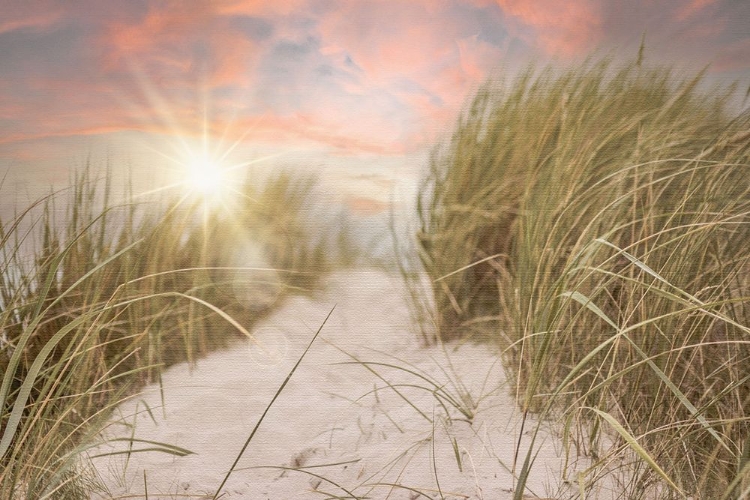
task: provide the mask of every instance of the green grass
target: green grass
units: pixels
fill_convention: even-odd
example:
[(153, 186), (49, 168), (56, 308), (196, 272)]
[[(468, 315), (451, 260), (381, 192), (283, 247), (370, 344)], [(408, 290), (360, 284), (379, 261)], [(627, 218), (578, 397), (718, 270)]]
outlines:
[[(230, 213), (206, 209), (199, 200), (162, 198), (155, 201), (115, 206), (111, 201), (109, 183), (90, 180), (88, 170), (76, 178), (70, 188), (39, 201), (7, 223), (0, 223), (0, 371), (2, 379), (0, 394), (0, 498), (83, 498), (92, 487), (85, 468), (77, 460), (82, 447), (93, 438), (118, 401), (148, 381), (158, 381), (163, 367), (194, 359), (243, 335), (286, 294), (312, 292), (320, 277), (356, 252), (342, 235), (329, 231), (324, 238), (311, 232), (310, 216), (319, 202), (316, 179), (282, 172), (260, 186), (246, 185)], [(175, 453), (167, 444), (160, 449)]]
[(514, 381), (521, 410), (559, 417), (572, 454), (579, 451), (600, 457), (582, 486), (584, 492), (593, 484), (595, 473), (614, 465), (616, 456), (627, 461), (622, 498), (683, 498), (738, 498), (749, 483), (750, 426), (750, 183), (750, 115), (728, 111), (732, 90), (706, 89), (701, 74), (682, 78), (667, 68), (646, 66), (640, 58), (623, 66), (593, 60), (565, 71), (531, 69), (510, 83), (490, 82), (480, 90), (460, 120), (451, 138), (434, 151), (418, 204), (420, 259), (433, 284), (434, 320), (441, 341), (464, 337), (497, 341), (505, 348), (507, 371)]

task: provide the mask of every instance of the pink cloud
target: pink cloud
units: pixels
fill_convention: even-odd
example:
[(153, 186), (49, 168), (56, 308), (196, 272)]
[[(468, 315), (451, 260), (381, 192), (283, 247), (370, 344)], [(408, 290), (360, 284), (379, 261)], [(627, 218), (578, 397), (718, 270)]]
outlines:
[(215, 2), (217, 13), (224, 15), (274, 16), (284, 16), (304, 11), (309, 4), (309, 0), (278, 0), (274, 1), (262, 0), (220, 0)]
[[(503, 62), (506, 51), (479, 38), (480, 27), (455, 15), (449, 8), (454, 2), (427, 2), (391, 3), (371, 2), (349, 2), (320, 21), (319, 30), (322, 46), (321, 52), (329, 56), (345, 54), (363, 71), (356, 83), (348, 83), (345, 90), (364, 96), (383, 90), (391, 93), (403, 102), (414, 125), (403, 128), (400, 140), (422, 145), (436, 138), (435, 129), (444, 127), (454, 118), (472, 89), (486, 78), (490, 72)], [(399, 86), (397, 82), (409, 82), (404, 86)]]
[[(247, 71), (258, 49), (253, 42), (230, 28), (225, 18), (217, 14), (222, 2), (197, 1), (188, 3), (172, 1), (151, 9), (145, 18), (136, 23), (113, 22), (108, 24), (98, 41), (101, 45), (105, 54), (105, 66), (110, 70), (126, 66), (128, 61), (135, 61), (162, 73), (161, 78), (169, 78), (170, 73), (174, 79), (185, 81), (187, 74), (205, 72), (196, 76), (205, 79), (210, 86), (235, 85), (248, 85)], [(207, 53), (196, 55), (190, 44), (202, 45)]]
[(88, 136), (109, 134), (129, 130), (129, 128), (116, 125), (102, 125), (98, 126), (70, 128), (63, 130), (51, 131), (35, 133), (19, 133), (6, 136), (0, 137), (0, 144), (22, 142), (32, 141), (42, 139), (61, 137)]
[(750, 38), (746, 38), (727, 45), (723, 49), (719, 55), (711, 65), (711, 70), (717, 72), (725, 71), (746, 70), (750, 69)]
[(331, 125), (320, 118), (301, 114), (296, 114), (289, 116), (265, 115), (257, 119), (249, 119), (245, 120), (251, 132), (248, 136), (249, 140), (259, 140), (281, 144), (307, 142), (313, 145), (327, 145), (340, 154), (370, 153), (383, 155), (400, 154), (404, 152), (403, 145), (396, 143), (363, 137), (357, 133), (352, 134)]
[(365, 1), (361, 2), (345, 2), (340, 8), (321, 19), (318, 28), (324, 47), (342, 47), (349, 53), (356, 64), (363, 69), (369, 82), (376, 85), (385, 84), (395, 76), (410, 75), (426, 70), (455, 50), (454, 41), (457, 37), (455, 24), (444, 18), (436, 17), (420, 2), (398, 3)]
[(509, 19), (520, 23), (522, 27), (532, 28), (532, 34), (519, 34), (528, 43), (541, 49), (547, 54), (571, 57), (587, 52), (602, 40), (603, 34), (601, 28), (602, 21), (599, 5), (591, 0), (571, 0), (567, 1), (551, 0), (495, 0)]
[[(713, 0), (672, 1), (663, 6), (640, 0), (636, 8), (613, 1), (577, 0), (332, 0), (326, 3), (310, 0), (163, 0), (143, 3), (84, 0), (67, 4), (50, 0), (38, 0), (3, 9), (0, 32), (10, 38), (22, 31), (20, 40), (41, 31), (40, 43), (53, 44), (57, 25), (79, 23), (87, 29), (57, 30), (67, 38), (71, 65), (55, 64), (50, 52), (23, 44), (24, 56), (15, 58), (15, 74), (0, 80), (0, 116), (3, 120), (2, 142), (137, 130), (162, 134), (197, 134), (202, 125), (201, 92), (207, 94), (214, 133), (252, 124), (265, 111), (249, 138), (285, 144), (325, 145), (340, 153), (399, 154), (429, 145), (448, 131), (468, 97), (495, 69), (528, 58), (532, 47), (538, 55), (567, 58), (582, 55), (602, 44), (637, 43), (643, 30), (657, 30), (655, 40), (674, 42), (668, 59), (717, 56), (712, 71), (732, 71), (750, 68), (750, 41), (742, 34), (741, 9)], [(266, 27), (263, 35), (253, 32), (254, 22)], [(85, 65), (79, 73), (72, 64)]]
[(678, 21), (683, 21), (699, 13), (709, 6), (717, 3), (717, 0), (691, 0), (690, 2), (679, 10), (676, 17)]
[(456, 42), (458, 47), (460, 67), (469, 84), (475, 84), (484, 82), (488, 76), (502, 64), (508, 62), (507, 53), (504, 49), (482, 41), (476, 35), (458, 40)]
[[(418, 148), (434, 138), (436, 130), (449, 122), (459, 110), (469, 90), (486, 77), (488, 68), (498, 64), (503, 52), (475, 35), (480, 29), (452, 15), (453, 0), (422, 0), (405, 3), (376, 1), (344, 2), (318, 19), (311, 31), (284, 21), (283, 17), (308, 11), (309, 0), (278, 2), (229, 0), (189, 2), (172, 0), (151, 5), (147, 12), (102, 20), (91, 43), (98, 48), (100, 72), (111, 76), (119, 89), (142, 96), (136, 81), (140, 77), (152, 95), (144, 103), (142, 97), (128, 109), (112, 109), (113, 88), (97, 89), (88, 81), (53, 81), (54, 93), (68, 96), (64, 101), (70, 104), (81, 96), (94, 96), (68, 109), (76, 118), (65, 112), (54, 114), (54, 119), (35, 112), (33, 132), (17, 132), (6, 137), (6, 141), (49, 135), (74, 135), (101, 130), (156, 130), (177, 133), (199, 129), (202, 118), (196, 108), (196, 82), (205, 76), (206, 92), (223, 87), (254, 89), (259, 83), (258, 64), (278, 39), (296, 41), (318, 36), (320, 61), (351, 77), (336, 80), (337, 88), (311, 87), (304, 79), (308, 77), (300, 68), (292, 68), (291, 79), (302, 79), (297, 86), (288, 86), (289, 109), (278, 108), (283, 102), (259, 102), (273, 118), (265, 118), (258, 127), (262, 136), (322, 143), (342, 152), (394, 153)], [(274, 23), (275, 38), (260, 44), (232, 28), (231, 20), (234, 15), (263, 16)], [(216, 115), (227, 115), (226, 109), (216, 109)], [(134, 63), (141, 77), (132, 73)], [(357, 70), (348, 67), (353, 60)], [(70, 130), (72, 121), (79, 125)]]
[(46, 1), (42, 2), (14, 2), (13, 6), (7, 5), (0, 5), (0, 9), (3, 13), (0, 19), (0, 33), (4, 33), (23, 29), (42, 30), (48, 28), (56, 23), (63, 17), (64, 13), (63, 7), (56, 3)]

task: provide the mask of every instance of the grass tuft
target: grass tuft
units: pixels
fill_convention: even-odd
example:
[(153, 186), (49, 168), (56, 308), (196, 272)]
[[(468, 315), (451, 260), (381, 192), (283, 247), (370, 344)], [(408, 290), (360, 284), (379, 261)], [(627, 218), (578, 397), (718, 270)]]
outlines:
[[(309, 233), (309, 217), (317, 202), (317, 180), (280, 173), (261, 186), (245, 185), (231, 212), (209, 209), (203, 202), (164, 198), (151, 202), (112, 205), (108, 175), (103, 183), (92, 179), (88, 169), (74, 178), (71, 188), (49, 196), (0, 226), (0, 498), (83, 498), (92, 487), (78, 456), (93, 440), (117, 403), (145, 383), (159, 380), (161, 369), (178, 362), (192, 361), (240, 336), (250, 336), (251, 325), (279, 303), (285, 294), (312, 291), (321, 275), (339, 264), (336, 251), (352, 253), (339, 245), (340, 235), (332, 233), (324, 239)], [(165, 443), (136, 443), (131, 436), (129, 454), (143, 450), (135, 445), (182, 456), (191, 452)]]
[(750, 434), (750, 342), (750, 184), (750, 113), (730, 113), (731, 90), (707, 89), (701, 73), (683, 79), (665, 67), (649, 67), (639, 60), (618, 67), (608, 60), (590, 61), (565, 71), (531, 69), (509, 84), (490, 82), (480, 90), (460, 120), (450, 140), (434, 151), (418, 202), (420, 259), (432, 281), (438, 340), (472, 337), (497, 341), (506, 349), (508, 366), (523, 412), (562, 413), (567, 439), (577, 450), (600, 458), (587, 481), (593, 484), (614, 453), (634, 464), (623, 488), (623, 498), (739, 497), (741, 477), (747, 475), (745, 455)]

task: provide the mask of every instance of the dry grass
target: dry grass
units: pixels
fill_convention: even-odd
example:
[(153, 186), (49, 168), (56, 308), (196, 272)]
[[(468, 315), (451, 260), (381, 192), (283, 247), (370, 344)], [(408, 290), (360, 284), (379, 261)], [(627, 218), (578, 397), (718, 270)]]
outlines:
[(435, 319), (442, 340), (468, 336), (499, 341), (506, 349), (508, 370), (515, 381), (522, 410), (557, 414), (565, 424), (564, 436), (572, 449), (602, 458), (586, 480), (590, 486), (597, 472), (613, 464), (615, 455), (629, 461), (622, 498), (737, 497), (745, 477), (750, 437), (750, 336), (750, 114), (734, 116), (726, 110), (731, 91), (703, 90), (701, 74), (681, 80), (666, 68), (649, 68), (639, 60), (618, 68), (606, 61), (590, 62), (564, 72), (530, 70), (509, 85), (490, 83), (477, 94), (448, 143), (434, 153), (419, 203), (421, 261), (434, 283)]
[[(205, 210), (204, 204), (164, 199), (148, 204), (113, 206), (109, 200), (110, 185), (91, 181), (85, 172), (65, 191), (42, 200), (0, 227), (0, 371), (3, 380), (0, 389), (0, 498), (85, 498), (88, 478), (77, 462), (78, 454), (122, 397), (147, 381), (158, 380), (163, 367), (182, 361), (191, 361), (241, 335), (248, 335), (252, 325), (287, 293), (311, 291), (320, 275), (340, 264), (336, 255), (355, 251), (337, 244), (345, 240), (333, 232), (325, 239), (307, 232), (310, 214), (317, 202), (315, 180), (281, 173), (261, 187), (245, 186), (241, 200), (230, 215)], [(182, 453), (164, 444), (163, 452)]]

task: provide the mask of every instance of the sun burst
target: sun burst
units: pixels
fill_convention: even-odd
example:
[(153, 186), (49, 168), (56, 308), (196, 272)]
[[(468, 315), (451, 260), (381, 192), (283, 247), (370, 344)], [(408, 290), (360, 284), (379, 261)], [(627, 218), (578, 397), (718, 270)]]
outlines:
[(188, 160), (186, 167), (186, 183), (189, 189), (192, 191), (208, 197), (220, 196), (226, 187), (226, 176), (224, 170), (218, 161), (205, 154), (198, 154)]
[(159, 178), (159, 186), (139, 192), (135, 198), (145, 198), (164, 192), (176, 193), (176, 205), (195, 206), (194, 202), (200, 202), (206, 212), (220, 210), (232, 213), (242, 200), (254, 201), (242, 185), (248, 181), (249, 169), (252, 165), (281, 156), (286, 152), (258, 154), (256, 146), (250, 151), (248, 137), (261, 119), (242, 129), (237, 129), (233, 113), (225, 113), (229, 118), (222, 120), (211, 117), (209, 112), (212, 108), (209, 88), (197, 87), (198, 100), (202, 100), (202, 110), (190, 107), (190, 103), (180, 102), (170, 103), (155, 84), (147, 76), (137, 61), (131, 61), (133, 73), (150, 107), (150, 111), (161, 122), (155, 127), (164, 133), (142, 141), (140, 145), (156, 157), (154, 164), (164, 176)]

